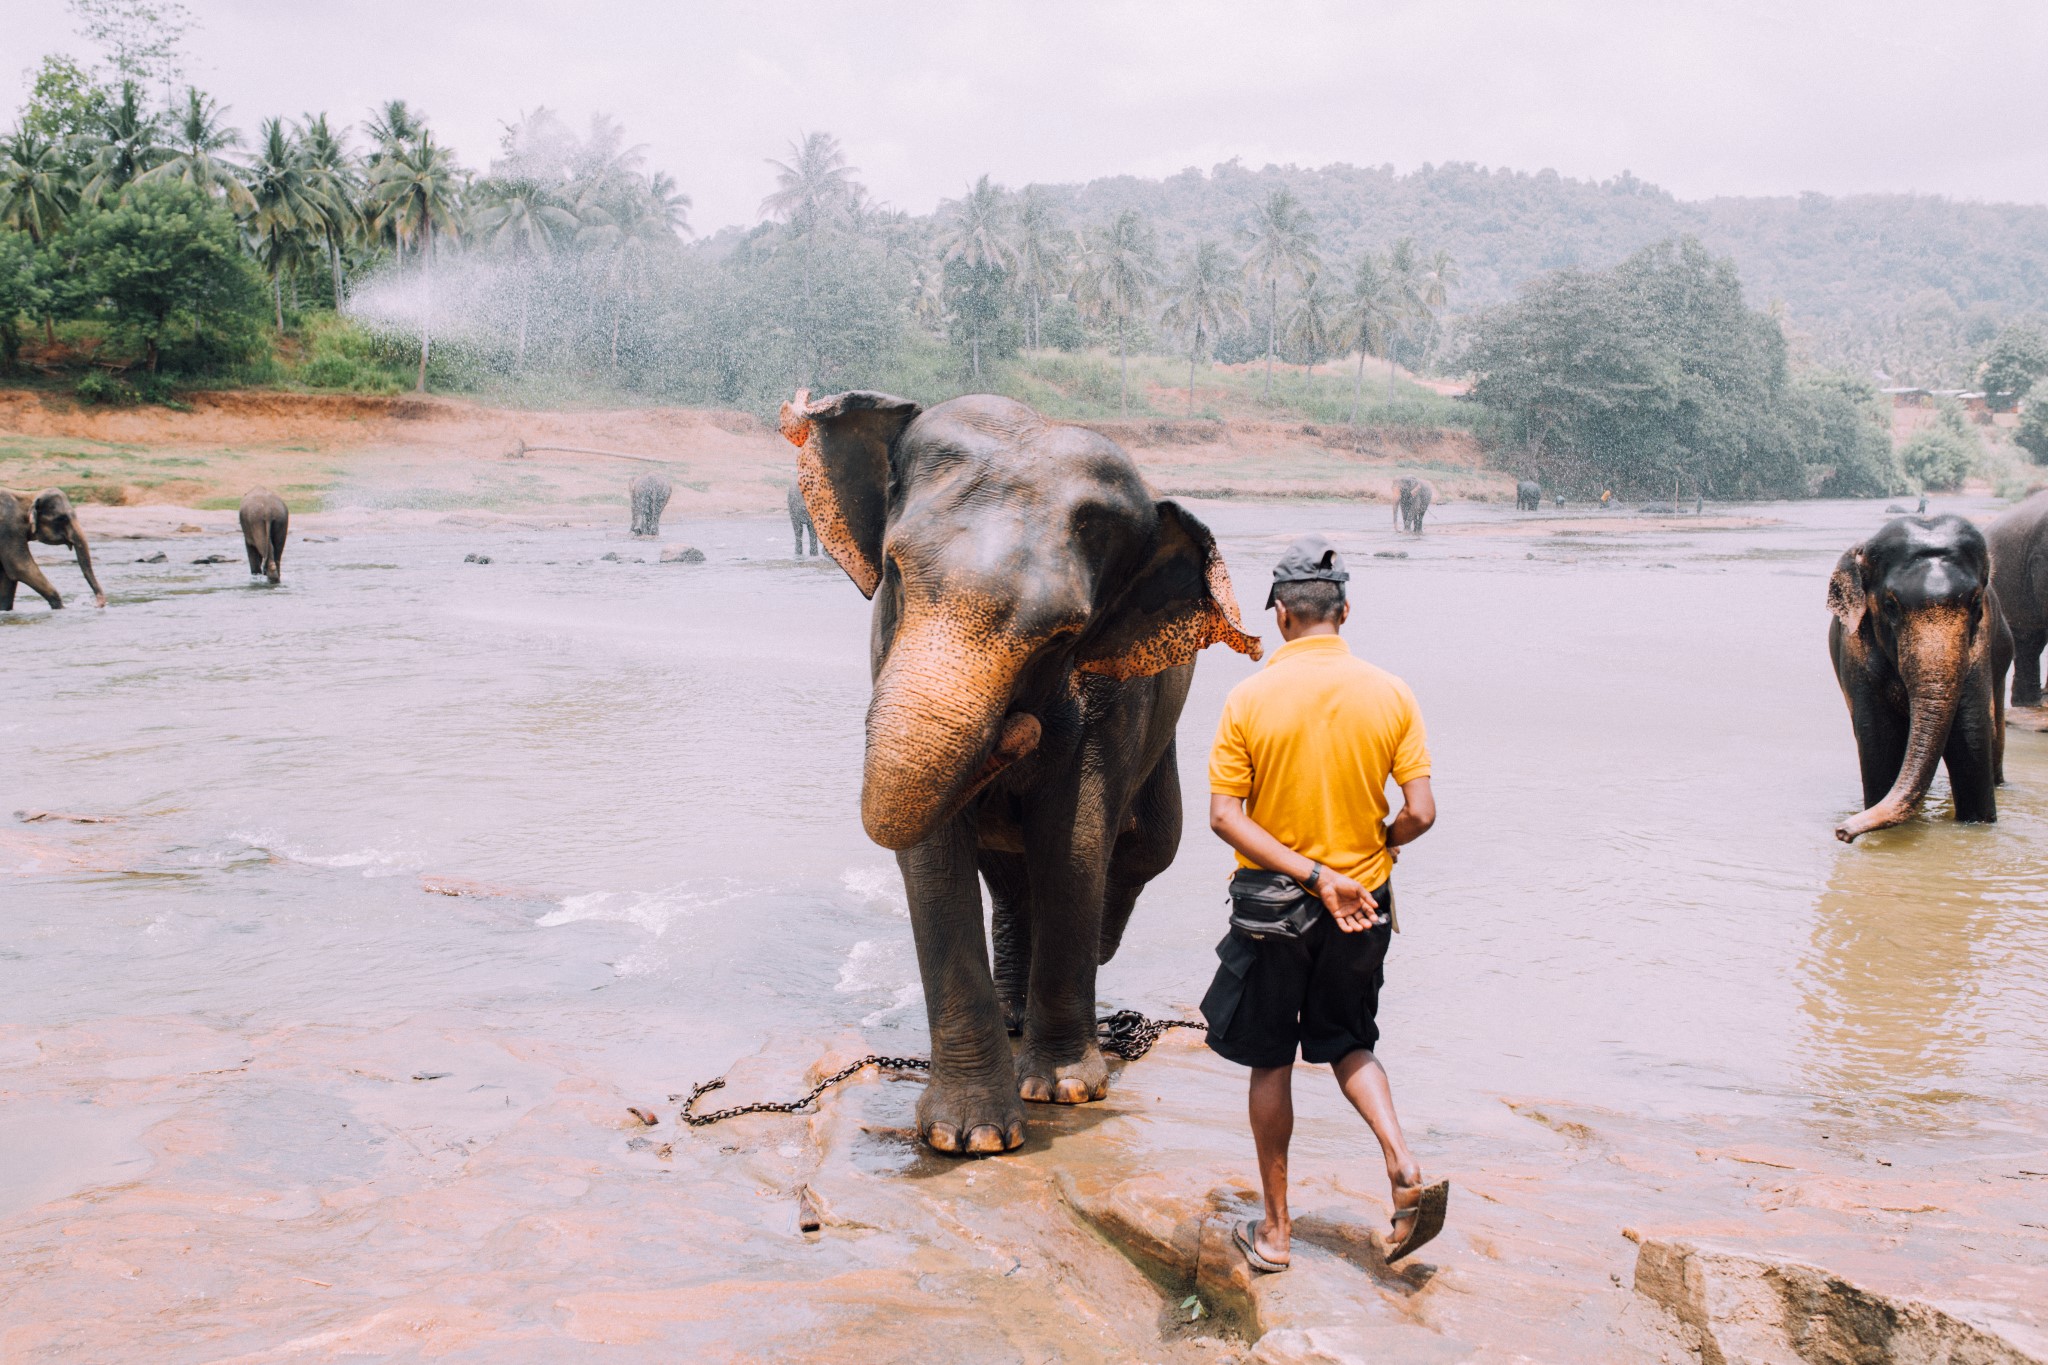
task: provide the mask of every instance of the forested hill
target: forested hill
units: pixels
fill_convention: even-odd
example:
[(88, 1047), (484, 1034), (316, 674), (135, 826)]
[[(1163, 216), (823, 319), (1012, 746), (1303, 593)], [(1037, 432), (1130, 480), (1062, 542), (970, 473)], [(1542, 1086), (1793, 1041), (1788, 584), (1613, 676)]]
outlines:
[(2003, 321), (2048, 316), (2048, 206), (1966, 203), (1933, 196), (1896, 194), (1715, 199), (1688, 203), (1628, 175), (1596, 184), (1544, 171), (1528, 173), (1449, 163), (1398, 175), (1390, 167), (1246, 168), (1233, 160), (1205, 174), (1192, 169), (1160, 181), (1124, 176), (1053, 188), (1077, 221), (1105, 221), (1127, 206), (1148, 214), (1169, 246), (1203, 235), (1226, 241), (1272, 188), (1285, 184), (1314, 212), (1324, 256), (1346, 264), (1404, 234), (1454, 255), (1461, 273), (1452, 315), (1499, 300), (1542, 271), (1568, 266), (1609, 267), (1645, 244), (1685, 232), (1735, 260), (1752, 304), (1780, 307), (1795, 343), (1817, 362), (1919, 382), (1964, 382), (1977, 352)]

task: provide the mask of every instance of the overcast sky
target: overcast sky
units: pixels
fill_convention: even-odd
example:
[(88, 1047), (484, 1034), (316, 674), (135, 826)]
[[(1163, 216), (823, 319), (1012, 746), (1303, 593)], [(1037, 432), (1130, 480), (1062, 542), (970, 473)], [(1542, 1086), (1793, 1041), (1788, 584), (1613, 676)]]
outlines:
[[(880, 199), (922, 213), (985, 171), (1008, 186), (1129, 172), (1155, 176), (1224, 161), (1414, 166), (1456, 160), (1602, 179), (1626, 169), (1681, 196), (1915, 190), (1989, 200), (2048, 201), (2043, 92), (2048, 74), (2048, 2), (1829, 0), (1682, 4), (1659, 0), (1535, 0), (1324, 3), (1290, 0), (892, 4), (823, 0), (702, 4), (672, 0), (186, 0), (200, 26), (188, 43), (187, 72), (249, 126), (265, 114), (324, 110), (353, 123), (382, 98), (408, 98), (472, 167), (493, 155), (502, 122), (543, 104), (580, 123), (596, 110), (614, 114), (694, 199), (693, 228), (752, 222), (773, 175), (764, 162), (806, 129), (834, 132)], [(8, 0), (0, 37), (0, 108), (19, 109), (27, 73), (48, 50), (91, 56), (63, 0)]]

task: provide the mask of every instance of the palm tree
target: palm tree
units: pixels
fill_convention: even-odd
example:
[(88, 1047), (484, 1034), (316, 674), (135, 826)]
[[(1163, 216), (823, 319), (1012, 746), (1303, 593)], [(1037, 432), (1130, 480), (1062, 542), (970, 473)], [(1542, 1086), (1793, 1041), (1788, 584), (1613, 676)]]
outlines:
[[(1438, 248), (1421, 270), (1417, 299), (1422, 317), (1433, 325), (1435, 320), (1435, 311), (1447, 303), (1450, 289), (1458, 283), (1458, 273), (1455, 261), (1446, 250)], [(1425, 334), (1425, 360), (1428, 354), (1427, 341), (1436, 334), (1433, 326)]]
[(89, 178), (82, 192), (83, 201), (96, 206), (107, 202), (165, 158), (166, 152), (157, 142), (162, 128), (158, 116), (143, 109), (140, 90), (133, 82), (123, 81), (120, 98), (98, 115), (99, 127), (86, 137), (91, 151), (87, 171)]
[(322, 225), (322, 206), (319, 188), (302, 147), (280, 118), (266, 118), (259, 129), (259, 151), (249, 170), (249, 192), (252, 208), (246, 224), (272, 286), (277, 329), (283, 332), (282, 281), (285, 272), (298, 269), (308, 257), (310, 243)]
[(1387, 268), (1396, 303), (1396, 317), (1386, 350), (1388, 366), (1387, 385), (1387, 401), (1391, 405), (1394, 395), (1395, 365), (1395, 345), (1410, 320), (1421, 315), (1424, 309), (1423, 297), (1427, 287), (1421, 262), (1413, 239), (1405, 236), (1395, 241), (1387, 256)]
[(1046, 295), (1063, 290), (1068, 263), (1065, 245), (1068, 240), (1056, 202), (1042, 186), (1028, 186), (1019, 197), (1014, 246), (1016, 282), (1031, 300), (1031, 348), (1041, 348), (1042, 303)]
[(1319, 240), (1312, 226), (1313, 216), (1285, 186), (1274, 189), (1255, 212), (1251, 225), (1239, 232), (1240, 240), (1250, 248), (1245, 267), (1252, 280), (1267, 293), (1268, 340), (1265, 394), (1270, 399), (1279, 317), (1278, 290), (1283, 279), (1298, 284), (1321, 265), (1315, 249)]
[(39, 246), (60, 228), (77, 203), (77, 193), (71, 179), (70, 165), (58, 140), (41, 135), (25, 123), (0, 144), (0, 224), (26, 233)]
[(1115, 321), (1120, 363), (1120, 414), (1128, 415), (1127, 327), (1131, 319), (1145, 311), (1158, 281), (1158, 257), (1154, 232), (1135, 209), (1125, 209), (1107, 228), (1094, 231), (1087, 244), (1081, 271), (1082, 302), (1097, 316)]
[[(945, 263), (959, 262), (980, 285), (996, 288), (1014, 260), (1014, 251), (1004, 231), (1007, 217), (1002, 192), (985, 173), (954, 208), (953, 215), (936, 244)], [(971, 309), (970, 341), (972, 373), (977, 381), (982, 377), (979, 362), (984, 308), (978, 306)]]
[(460, 176), (451, 155), (434, 143), (430, 133), (421, 130), (415, 143), (391, 151), (379, 162), (371, 176), (370, 202), (377, 222), (390, 231), (396, 241), (411, 248), (422, 257), (425, 287), (416, 391), (424, 392), (431, 341), (433, 246), (438, 238), (460, 238), (461, 226), (458, 216), (461, 188)]
[(1320, 271), (1311, 271), (1303, 282), (1288, 320), (1287, 337), (1290, 347), (1299, 351), (1306, 360), (1308, 381), (1312, 386), (1314, 366), (1331, 353), (1339, 302), (1334, 293), (1323, 281)]
[(306, 114), (300, 126), (298, 140), (317, 193), (320, 210), (319, 231), (327, 248), (335, 309), (341, 309), (344, 298), (342, 247), (364, 227), (360, 202), (365, 182), (342, 137), (333, 131), (324, 112), (318, 115)]
[(804, 354), (814, 355), (814, 305), (812, 285), (812, 258), (817, 234), (838, 225), (850, 225), (864, 192), (852, 177), (859, 168), (849, 165), (837, 139), (824, 132), (813, 132), (790, 144), (790, 161), (767, 161), (777, 169), (776, 190), (761, 201), (760, 213), (783, 221), (788, 236), (801, 245), (801, 267), (804, 308)]
[(485, 180), (474, 189), (480, 208), (475, 212), (472, 224), (474, 235), (483, 245), (508, 257), (518, 269), (517, 285), (520, 303), (517, 362), (522, 368), (527, 348), (529, 308), (532, 282), (524, 266), (553, 254), (557, 246), (573, 237), (579, 226), (576, 216), (560, 203), (552, 188), (533, 178)]
[[(424, 114), (414, 110), (402, 99), (392, 99), (373, 109), (364, 126), (372, 145), (365, 164), (371, 176), (388, 160), (408, 151), (416, 151), (418, 142), (429, 135)], [(390, 223), (366, 211), (366, 218), (383, 239), (390, 242), (402, 266), (407, 243), (395, 236)]]
[(1358, 348), (1359, 360), (1351, 422), (1357, 424), (1362, 400), (1363, 372), (1367, 355), (1386, 354), (1391, 358), (1393, 332), (1399, 321), (1401, 305), (1398, 288), (1385, 261), (1375, 253), (1368, 253), (1355, 270), (1351, 289), (1338, 319), (1338, 337), (1341, 345)]
[(144, 181), (169, 181), (191, 185), (211, 197), (222, 196), (237, 214), (247, 214), (254, 209), (249, 193), (239, 178), (240, 168), (225, 152), (242, 144), (240, 131), (222, 124), (227, 111), (194, 87), (188, 87), (185, 102), (172, 114), (164, 160), (137, 178)]
[(1216, 242), (1200, 239), (1185, 256), (1167, 286), (1167, 305), (1162, 316), (1163, 325), (1187, 339), (1189, 348), (1188, 415), (1194, 415), (1195, 368), (1198, 360), (1229, 323), (1243, 318), (1240, 273)]
[[(597, 264), (605, 295), (613, 299), (613, 316), (610, 331), (610, 361), (617, 368), (619, 334), (626, 302), (639, 296), (651, 271), (652, 253), (676, 243), (673, 204), (658, 199), (650, 186), (641, 186), (634, 194), (614, 196), (603, 208), (593, 206), (585, 210), (576, 240)], [(673, 184), (669, 181), (668, 193), (674, 197)]]

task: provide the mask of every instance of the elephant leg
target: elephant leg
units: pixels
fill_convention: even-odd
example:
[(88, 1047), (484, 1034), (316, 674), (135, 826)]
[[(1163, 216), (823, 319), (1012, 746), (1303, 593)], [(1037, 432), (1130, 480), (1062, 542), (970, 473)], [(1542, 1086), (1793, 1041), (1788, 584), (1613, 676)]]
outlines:
[(1165, 753), (1132, 801), (1130, 823), (1118, 833), (1109, 861), (1097, 956), (1098, 964), (1106, 964), (1116, 954), (1137, 898), (1145, 885), (1170, 865), (1176, 853), (1182, 828), (1182, 806), (1175, 745), (1170, 741)]
[(804, 554), (804, 538), (801, 526), (793, 526), (793, 536), (794, 540), (793, 557), (802, 558)]
[(2011, 701), (2014, 706), (2032, 707), (2040, 705), (2042, 700), (2042, 653), (2048, 646), (2048, 629), (2014, 630), (2015, 650), (2012, 675)]
[(248, 563), (248, 572), (252, 577), (264, 573), (265, 553), (254, 534), (245, 535), (245, 553)]
[(1889, 792), (1905, 761), (1910, 728), (1909, 717), (1886, 704), (1878, 684), (1867, 684), (1867, 694), (1855, 696), (1851, 701), (1852, 726), (1855, 733), (1865, 809), (1879, 804)]
[(0, 569), (0, 612), (13, 611), (17, 582), (4, 569)]
[(1102, 765), (1089, 762), (1076, 789), (1037, 802), (1025, 815), (1024, 844), (1032, 871), (1030, 893), (1033, 941), (1023, 1050), (1017, 1062), (1020, 1096), (1027, 1101), (1078, 1103), (1100, 1098), (1107, 1093), (1108, 1070), (1095, 1038), (1096, 968), (1105, 898), (1108, 855), (1113, 836)]
[(273, 524), (270, 536), (269, 576), (273, 583), (281, 581), (282, 558), (288, 536), (288, 525), (281, 521)]
[(1022, 855), (985, 849), (979, 853), (980, 872), (992, 895), (991, 922), (994, 951), (994, 977), (1006, 1031), (1013, 1036), (1022, 1033), (1026, 1016), (1032, 946), (1028, 868)]
[(18, 582), (25, 584), (43, 598), (52, 610), (63, 609), (62, 597), (43, 573), (29, 552), (24, 548), (0, 569), (8, 578), (4, 599), (0, 599), (0, 610), (13, 610), (14, 584)]
[(1996, 737), (1993, 732), (1995, 712), (1989, 679), (1980, 673), (1966, 680), (1962, 698), (1944, 750), (1943, 759), (1949, 775), (1956, 818), (1968, 822), (1996, 822), (1995, 790), (1998, 764)]
[(921, 843), (897, 855), (905, 882), (926, 1005), (932, 1053), (931, 1077), (917, 1107), (919, 1137), (944, 1152), (987, 1154), (1017, 1148), (1024, 1139), (1024, 1116), (1018, 1099), (1015, 1071), (991, 972), (983, 926), (974, 832), (957, 816)]

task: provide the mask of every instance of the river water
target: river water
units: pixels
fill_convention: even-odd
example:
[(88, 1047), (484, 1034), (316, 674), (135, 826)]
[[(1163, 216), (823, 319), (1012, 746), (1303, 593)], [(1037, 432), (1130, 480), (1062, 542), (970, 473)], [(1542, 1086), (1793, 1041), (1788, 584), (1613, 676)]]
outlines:
[[(130, 1055), (121, 1076), (149, 1077), (152, 1039), (368, 1031), (420, 1018), (559, 1054), (624, 1091), (665, 1095), (768, 1045), (798, 1053), (852, 1034), (884, 1053), (922, 1050), (924, 1020), (899, 877), (857, 821), (868, 607), (830, 561), (791, 561), (780, 519), (672, 525), (708, 562), (668, 566), (614, 529), (429, 526), (402, 531), (304, 517), (279, 589), (247, 582), (235, 543), (206, 541), (236, 562), (195, 567), (199, 538), (98, 543), (109, 608), (0, 615), (7, 686), (0, 809), (118, 817), (114, 824), (8, 821), (0, 869), (0, 1085), (19, 1100), (0, 1137), (22, 1177), (0, 1188), (0, 1247), (47, 1208), (164, 1159), (146, 1133), (177, 1101), (157, 1094), (101, 1150), (62, 1106), (113, 1102), (94, 1086), (38, 1088), (38, 1070), (89, 1038)], [(1440, 823), (1399, 865), (1403, 921), (1383, 1002), (1384, 1055), (1415, 1126), (1498, 1110), (1501, 1097), (1544, 1095), (1680, 1126), (1708, 1121), (1828, 1134), (1922, 1164), (2048, 1146), (2048, 737), (2013, 731), (1996, 826), (1956, 826), (1939, 782), (1923, 820), (1842, 847), (1831, 827), (1859, 804), (1853, 744), (1825, 652), (1825, 575), (1840, 550), (1885, 519), (1878, 504), (1826, 503), (1719, 509), (1696, 525), (1458, 506), (1436, 509), (1425, 537), (1396, 535), (1380, 506), (1201, 503), (1253, 616), (1278, 547), (1299, 530), (1327, 531), (1352, 558), (1352, 648), (1411, 682), (1430, 728)], [(1196, 822), (1099, 980), (1104, 1005), (1191, 1017), (1212, 969), (1228, 855)], [(363, 1179), (360, 1152), (279, 1135), (326, 1117), (318, 1083), (250, 1097), (243, 1129), (268, 1157), (220, 1153), (215, 1189)], [(1202, 658), (1180, 732), (1188, 810), (1205, 808), (1204, 755), (1223, 693), (1257, 665), (1214, 649)], [(445, 1070), (429, 1032), (388, 1069)], [(492, 894), (434, 895), (453, 878)]]

